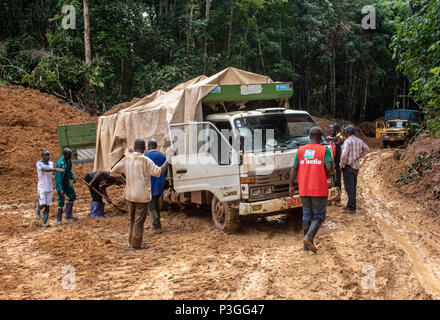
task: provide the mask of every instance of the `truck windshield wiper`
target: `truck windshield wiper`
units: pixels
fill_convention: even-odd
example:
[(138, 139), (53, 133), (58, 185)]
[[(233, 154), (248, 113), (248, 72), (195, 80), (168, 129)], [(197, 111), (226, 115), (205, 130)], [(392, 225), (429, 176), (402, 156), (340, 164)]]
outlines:
[(290, 145), (291, 144), (286, 145), (281, 148), (280, 147), (281, 152), (284, 152), (285, 150), (294, 148), (299, 145), (301, 144), (298, 142), (294, 143), (296, 144)]

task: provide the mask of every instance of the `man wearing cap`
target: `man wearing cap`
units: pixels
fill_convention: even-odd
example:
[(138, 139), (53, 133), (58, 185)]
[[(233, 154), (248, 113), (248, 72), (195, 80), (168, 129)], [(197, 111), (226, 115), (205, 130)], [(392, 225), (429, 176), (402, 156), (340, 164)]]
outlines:
[(304, 250), (310, 250), (316, 253), (317, 251), (313, 241), (316, 234), (319, 228), (326, 216), (326, 211), (328, 200), (328, 185), (327, 180), (329, 175), (333, 174), (333, 162), (331, 152), (325, 145), (321, 145), (322, 137), (322, 130), (318, 127), (314, 127), (309, 130), (309, 136), (311, 143), (299, 148), (295, 157), (293, 167), (291, 172), (290, 191), (292, 197), (295, 193), (295, 188), (294, 184), (297, 179), (299, 192), (303, 208)]
[(330, 142), (332, 148), (332, 152), (335, 166), (335, 178), (336, 186), (341, 192), (341, 177), (340, 160), (342, 147), (344, 140), (344, 138), (340, 131), (340, 129), (338, 125), (334, 123), (329, 126), (329, 131), (330, 135), (325, 138)]
[(349, 213), (355, 213), (356, 209), (356, 199), (357, 177), (359, 169), (359, 159), (365, 155), (370, 151), (369, 147), (360, 139), (355, 136), (355, 132), (356, 128), (352, 125), (348, 125), (345, 129), (347, 137), (342, 147), (342, 151), (340, 163), (340, 168), (341, 166), (344, 182), (344, 186), (348, 196), (348, 201), (347, 205), (342, 212)]
[[(149, 211), (152, 224), (153, 228), (153, 233), (157, 234), (162, 233), (162, 229), (160, 220), (160, 216), (159, 199), (162, 194), (164, 189), (167, 170), (159, 177), (151, 176), (151, 193), (152, 197), (151, 201), (149, 205)], [(152, 160), (157, 166), (161, 167), (166, 160), (166, 156), (161, 152), (158, 149), (157, 141), (154, 139), (150, 139), (147, 144), (148, 152), (144, 155)]]

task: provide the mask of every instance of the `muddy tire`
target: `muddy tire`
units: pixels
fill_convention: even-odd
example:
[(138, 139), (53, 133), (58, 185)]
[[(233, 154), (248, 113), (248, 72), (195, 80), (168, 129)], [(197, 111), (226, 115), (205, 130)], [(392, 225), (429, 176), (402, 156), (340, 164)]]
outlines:
[(296, 208), (287, 210), (287, 215), (289, 223), (291, 224), (293, 229), (295, 232), (299, 232), (303, 230), (302, 223), (302, 218), (303, 214), (302, 207), (298, 207), (300, 208)]
[(213, 197), (212, 200), (211, 210), (212, 214), (212, 219), (216, 228), (225, 232), (226, 233), (233, 233), (237, 232), (239, 225), (238, 210), (234, 208), (227, 202), (222, 203), (215, 197)]
[(383, 148), (387, 149), (385, 148), (387, 148), (389, 144), (388, 145), (388, 141), (383, 141)]

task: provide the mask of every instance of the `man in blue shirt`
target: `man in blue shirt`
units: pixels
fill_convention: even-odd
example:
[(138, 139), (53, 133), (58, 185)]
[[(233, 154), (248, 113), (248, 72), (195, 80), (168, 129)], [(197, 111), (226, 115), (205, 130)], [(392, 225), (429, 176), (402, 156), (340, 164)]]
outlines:
[[(167, 170), (159, 177), (151, 176), (151, 192), (152, 198), (149, 207), (150, 218), (151, 218), (153, 228), (153, 232), (157, 234), (162, 233), (162, 229), (161, 225), (160, 220), (159, 199), (162, 194), (164, 187), (167, 174)], [(144, 155), (153, 161), (157, 166), (161, 167), (166, 160), (166, 158), (164, 154), (157, 150), (157, 141), (154, 139), (149, 140), (147, 145), (149, 151)]]

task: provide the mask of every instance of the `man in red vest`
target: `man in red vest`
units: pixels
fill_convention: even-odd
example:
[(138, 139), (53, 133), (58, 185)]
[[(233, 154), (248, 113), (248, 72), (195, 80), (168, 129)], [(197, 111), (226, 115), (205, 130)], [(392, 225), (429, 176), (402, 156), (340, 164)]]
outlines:
[(325, 146), (320, 144), (323, 136), (322, 130), (318, 127), (312, 127), (309, 132), (310, 144), (300, 147), (298, 150), (294, 160), (294, 164), (291, 172), (290, 191), (290, 195), (293, 196), (295, 192), (295, 188), (294, 184), (297, 179), (298, 183), (299, 193), (303, 207), (304, 250), (312, 250), (315, 254), (317, 250), (313, 242), (315, 236), (326, 215), (326, 211), (328, 199), (328, 187), (327, 178), (332, 174), (334, 169), (331, 151)]

